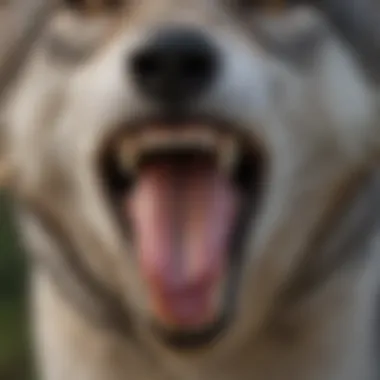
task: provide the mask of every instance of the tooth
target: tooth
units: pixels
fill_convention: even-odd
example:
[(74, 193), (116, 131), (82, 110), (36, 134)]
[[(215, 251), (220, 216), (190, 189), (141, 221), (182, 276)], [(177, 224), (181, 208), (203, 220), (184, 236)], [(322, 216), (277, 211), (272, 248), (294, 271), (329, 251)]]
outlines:
[(197, 147), (208, 148), (215, 148), (215, 136), (210, 132), (206, 131), (192, 130), (194, 131), (187, 130), (189, 131), (169, 131), (158, 133), (146, 134), (143, 139), (142, 144), (142, 149), (146, 152), (147, 150), (164, 149)]
[(216, 142), (216, 135), (213, 131), (207, 130), (189, 130), (182, 133), (182, 139), (189, 142), (189, 145), (201, 146), (203, 148), (211, 148), (211, 149), (215, 148)]
[(238, 142), (233, 138), (228, 136), (224, 136), (219, 140), (217, 153), (218, 155), (218, 164), (223, 173), (232, 174), (236, 168), (239, 158), (239, 149)]
[(118, 150), (118, 158), (122, 169), (131, 173), (135, 173), (138, 167), (139, 159), (142, 155), (158, 151), (174, 149), (199, 148), (217, 152), (217, 157), (219, 166), (223, 172), (231, 173), (233, 171), (238, 159), (238, 143), (231, 136), (218, 136), (216, 131), (205, 129), (187, 129), (189, 130), (151, 131), (135, 136), (131, 136), (121, 141)]
[(137, 170), (139, 147), (139, 141), (135, 138), (128, 138), (130, 139), (123, 140), (120, 146), (119, 151), (119, 162), (122, 169), (127, 171), (133, 173)]

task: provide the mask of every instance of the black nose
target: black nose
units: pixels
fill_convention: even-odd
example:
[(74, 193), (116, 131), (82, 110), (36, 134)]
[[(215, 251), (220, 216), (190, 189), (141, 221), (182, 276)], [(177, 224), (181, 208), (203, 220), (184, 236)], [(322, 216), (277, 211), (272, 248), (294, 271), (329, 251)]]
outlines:
[(166, 28), (159, 31), (132, 55), (129, 62), (135, 84), (144, 95), (159, 103), (184, 103), (195, 100), (210, 88), (214, 80), (220, 64), (217, 49), (204, 34), (196, 30), (180, 28)]

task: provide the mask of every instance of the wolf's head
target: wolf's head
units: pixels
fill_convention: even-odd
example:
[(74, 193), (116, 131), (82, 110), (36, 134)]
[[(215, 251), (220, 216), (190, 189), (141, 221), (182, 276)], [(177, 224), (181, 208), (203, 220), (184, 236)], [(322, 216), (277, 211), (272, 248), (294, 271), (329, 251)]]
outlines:
[(377, 145), (375, 92), (348, 50), (322, 15), (311, 7), (286, 7), (274, 1), (264, 6), (254, 1), (196, 0), (154, 0), (122, 1), (68, 0), (54, 12), (8, 97), (2, 130), (6, 163), (12, 168), (12, 191), (21, 203), (24, 231), (37, 263), (70, 289), (70, 299), (84, 295), (80, 302), (92, 313), (110, 314), (117, 309), (120, 320), (125, 320), (153, 344), (196, 348), (220, 336), (219, 346), (230, 339), (240, 343), (251, 338), (271, 319), (284, 291), (293, 285), (303, 260), (314, 254), (315, 238), (332, 218), (346, 188), (350, 188), (357, 173), (370, 161)]

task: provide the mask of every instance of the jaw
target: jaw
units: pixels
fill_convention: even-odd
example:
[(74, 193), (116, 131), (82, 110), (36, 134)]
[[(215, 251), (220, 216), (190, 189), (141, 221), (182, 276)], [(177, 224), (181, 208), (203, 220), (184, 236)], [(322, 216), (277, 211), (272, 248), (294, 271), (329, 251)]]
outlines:
[(174, 124), (157, 122), (122, 131), (109, 140), (100, 161), (101, 172), (105, 187), (105, 193), (120, 228), (125, 237), (132, 245), (133, 251), (130, 255), (147, 290), (151, 329), (162, 342), (177, 349), (196, 348), (212, 341), (222, 333), (233, 318), (234, 303), (239, 284), (239, 276), (244, 260), (242, 249), (246, 230), (253, 218), (260, 199), (264, 165), (264, 153), (255, 143), (246, 140), (235, 128), (227, 127), (221, 123), (208, 123), (185, 120)]

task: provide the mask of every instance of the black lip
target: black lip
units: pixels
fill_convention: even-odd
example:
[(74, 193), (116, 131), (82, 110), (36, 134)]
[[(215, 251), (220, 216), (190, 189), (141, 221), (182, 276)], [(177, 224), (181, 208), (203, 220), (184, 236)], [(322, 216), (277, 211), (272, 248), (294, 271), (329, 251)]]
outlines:
[(222, 335), (222, 334), (226, 329), (229, 323), (229, 319), (226, 314), (225, 314), (214, 323), (213, 324), (196, 331), (192, 330), (187, 331), (179, 330), (170, 330), (157, 323), (152, 322), (152, 327), (153, 331), (157, 337), (159, 339), (167, 346), (178, 351), (184, 351), (195, 350), (215, 343)]

